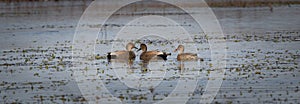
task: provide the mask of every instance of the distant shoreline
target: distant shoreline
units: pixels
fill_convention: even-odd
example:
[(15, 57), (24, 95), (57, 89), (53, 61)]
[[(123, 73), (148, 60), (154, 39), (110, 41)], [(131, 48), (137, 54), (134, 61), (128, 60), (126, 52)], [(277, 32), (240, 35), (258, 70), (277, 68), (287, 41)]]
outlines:
[(291, 5), (300, 4), (300, 1), (290, 0), (283, 1), (275, 0), (271, 1), (265, 0), (267, 1), (259, 0), (260, 1), (256, 0), (251, 0), (247, 1), (243, 0), (239, 1), (235, 0), (237, 1), (218, 1), (220, 2), (212, 1), (206, 1), (209, 6), (212, 7), (256, 7), (273, 6), (282, 6), (289, 5), (287, 6)]
[[(296, 5), (300, 4), (300, 1), (298, 0), (205, 0), (207, 4), (211, 7), (262, 7), (279, 6), (285, 6)], [(31, 3), (42, 2), (71, 2), (71, 1), (57, 0), (2, 0), (0, 3), (2, 3), (11, 5), (12, 2), (14, 6), (18, 6), (18, 3), (25, 3), (30, 5)], [(203, 4), (195, 2), (188, 2), (183, 5), (187, 5), (191, 7), (200, 7), (198, 6), (204, 5)], [(78, 1), (74, 1), (73, 0), (71, 4), (74, 2), (81, 2), (88, 3), (93, 1), (95, 0), (76, 0)]]

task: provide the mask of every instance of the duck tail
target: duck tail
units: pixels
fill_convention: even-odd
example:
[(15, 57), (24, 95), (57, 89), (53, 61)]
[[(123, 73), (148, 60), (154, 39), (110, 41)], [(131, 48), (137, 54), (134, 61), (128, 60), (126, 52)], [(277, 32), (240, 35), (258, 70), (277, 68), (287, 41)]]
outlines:
[(171, 53), (163, 53), (168, 56), (169, 55), (171, 55)]
[(201, 61), (204, 61), (204, 59), (202, 58), (197, 58)]
[(108, 52), (107, 55), (107, 60), (109, 60), (110, 62), (111, 58), (111, 52)]
[(157, 56), (161, 57), (163, 60), (167, 60), (167, 55), (166, 54), (162, 54)]
[(111, 52), (108, 52), (107, 55), (107, 59), (110, 60), (116, 58), (116, 55), (111, 55)]
[(167, 56), (171, 55), (171, 53), (162, 52), (164, 53), (157, 56), (161, 57), (163, 60), (167, 60)]

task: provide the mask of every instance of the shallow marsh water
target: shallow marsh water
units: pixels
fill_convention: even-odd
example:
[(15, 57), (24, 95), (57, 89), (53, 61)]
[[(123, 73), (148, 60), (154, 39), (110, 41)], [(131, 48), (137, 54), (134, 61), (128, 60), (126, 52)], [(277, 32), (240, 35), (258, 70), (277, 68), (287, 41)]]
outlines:
[[(213, 9), (223, 28), (226, 38), (227, 52), (225, 76), (221, 88), (212, 103), (299, 103), (300, 94), (299, 90), (300, 82), (299, 80), (300, 74), (299, 64), (300, 60), (300, 53), (299, 42), (300, 37), (299, 30), (300, 24), (298, 17), (300, 6), (297, 5), (274, 7), (273, 13), (266, 7), (238, 8), (213, 8)], [(54, 102), (58, 103), (87, 102), (77, 86), (77, 82), (73, 79), (73, 73), (70, 67), (74, 67), (72, 63), (72, 40), (77, 22), (85, 7), (81, 2), (78, 6), (71, 7), (65, 6), (60, 6), (56, 9), (49, 7), (42, 8), (34, 7), (37, 12), (32, 13), (31, 9), (26, 7), (21, 11), (17, 11), (15, 7), (1, 11), (1, 20), (6, 22), (0, 25), (1, 30), (1, 34), (0, 91), (0, 98), (1, 103), (8, 103), (17, 102), (26, 103), (40, 102), (49, 103)], [(195, 34), (192, 37), (195, 42), (184, 44), (188, 47), (186, 51), (197, 52), (198, 56), (203, 57), (205, 61), (185, 62), (183, 69), (179, 70), (180, 63), (176, 61), (176, 57), (177, 53), (172, 52), (178, 44), (182, 44), (182, 41), (174, 40), (167, 41), (160, 37), (153, 39), (158, 37), (144, 37), (139, 40), (133, 40), (134, 41), (138, 47), (139, 43), (147, 43), (150, 50), (162, 50), (173, 54), (165, 61), (150, 63), (145, 69), (138, 58), (133, 62), (132, 67), (128, 67), (127, 63), (107, 63), (105, 56), (106, 52), (123, 49), (125, 43), (132, 40), (102, 41), (100, 40), (90, 44), (95, 44), (95, 57), (98, 53), (100, 58), (95, 60), (96, 71), (84, 67), (86, 66), (75, 66), (80, 70), (88, 77), (92, 76), (102, 80), (107, 89), (111, 92), (106, 95), (113, 95), (106, 101), (115, 100), (122, 101), (126, 103), (152, 103), (160, 101), (167, 97), (175, 88), (178, 81), (197, 81), (197, 85), (193, 95), (191, 93), (188, 103), (194, 103), (199, 101), (209, 78), (210, 68), (210, 47), (203, 34)], [(104, 38), (111, 40), (111, 35), (105, 36), (99, 35), (99, 39)], [(105, 96), (95, 94), (96, 99), (101, 99)], [(108, 30), (106, 34), (111, 34), (115, 32)], [(178, 94), (189, 93), (187, 92), (175, 92)], [(97, 27), (97, 25), (91, 24), (90, 27)], [(69, 5), (68, 2), (60, 4)], [(112, 30), (118, 27), (111, 27)], [(169, 96), (176, 96), (176, 93)], [(162, 74), (167, 76), (162, 78)], [(157, 86), (147, 86), (152, 84)], [(125, 25), (116, 23), (116, 25)], [(157, 78), (153, 78), (156, 74)]]

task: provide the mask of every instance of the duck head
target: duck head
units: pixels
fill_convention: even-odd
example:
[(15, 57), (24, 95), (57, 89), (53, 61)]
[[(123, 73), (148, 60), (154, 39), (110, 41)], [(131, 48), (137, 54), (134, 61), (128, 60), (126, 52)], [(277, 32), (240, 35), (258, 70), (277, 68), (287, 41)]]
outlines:
[(147, 51), (147, 46), (144, 44), (140, 44), (140, 47), (137, 51), (143, 50), (141, 51), (145, 52)]
[(184, 51), (184, 46), (183, 45), (179, 45), (174, 51), (174, 52), (178, 51), (179, 53), (183, 53)]
[(127, 51), (131, 51), (133, 49), (137, 49), (139, 48), (135, 47), (135, 45), (131, 42), (126, 45), (126, 49)]

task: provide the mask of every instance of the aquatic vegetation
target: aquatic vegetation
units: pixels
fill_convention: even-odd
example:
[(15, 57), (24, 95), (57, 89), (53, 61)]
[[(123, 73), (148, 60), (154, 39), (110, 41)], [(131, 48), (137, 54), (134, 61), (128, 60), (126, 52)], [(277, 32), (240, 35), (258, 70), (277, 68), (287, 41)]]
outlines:
[[(206, 57), (204, 61), (196, 64), (187, 64), (180, 70), (173, 55), (158, 69), (153, 69), (156, 64), (141, 68), (144, 64), (137, 60), (134, 61), (132, 67), (128, 67), (126, 63), (119, 66), (115, 64), (108, 63), (104, 54), (98, 50), (109, 51), (110, 45), (114, 42), (125, 42), (126, 40), (120, 39), (113, 40), (108, 38), (104, 40), (98, 38), (95, 42), (74, 40), (74, 43), (84, 43), (92, 46), (95, 45), (95, 55), (89, 57), (89, 61), (94, 63), (81, 62), (75, 63), (71, 59), (81, 58), (78, 56), (73, 56), (80, 53), (72, 52), (72, 45), (73, 41), (70, 39), (47, 39), (43, 40), (41, 35), (59, 37), (63, 37), (75, 29), (76, 25), (63, 22), (61, 23), (55, 23), (49, 22), (36, 25), (17, 25), (5, 27), (4, 31), (10, 34), (13, 39), (20, 39), (19, 33), (13, 31), (22, 31), (21, 33), (29, 31), (33, 31), (34, 39), (27, 41), (31, 45), (22, 47), (17, 43), (10, 43), (13, 49), (1, 50), (0, 63), (0, 75), (1, 73), (0, 91), (2, 103), (85, 103), (88, 101), (83, 96), (68, 90), (76, 86), (76, 82), (72, 80), (73, 74), (70, 70), (74, 68), (81, 71), (86, 75), (82, 77), (91, 77), (101, 79), (106, 87), (112, 88), (112, 96), (107, 96), (110, 101), (115, 97), (125, 103), (151, 103), (163, 100), (169, 96), (177, 96), (181, 94), (170, 95), (169, 91), (176, 86), (176, 82), (181, 79), (185, 81), (197, 78), (202, 78), (197, 82), (198, 86), (194, 93), (189, 94), (192, 100), (199, 100), (204, 91), (205, 85), (208, 80), (215, 80), (209, 76), (217, 69), (210, 69), (217, 66), (210, 57), (211, 51), (208, 39), (225, 39), (227, 52), (225, 75), (221, 89), (215, 98), (213, 103), (246, 103), (250, 102), (269, 103), (295, 103), (299, 102), (299, 59), (299, 48), (296, 47), (299, 43), (300, 36), (298, 30), (277, 30), (263, 33), (259, 33), (255, 31), (246, 32), (226, 33), (224, 37), (211, 37), (206, 34), (200, 32), (192, 35), (193, 42), (186, 44), (200, 44), (195, 49), (198, 54)], [(185, 43), (179, 39), (175, 40), (149, 39), (128, 40), (136, 44), (145, 43), (154, 47), (153, 50), (160, 50), (169, 51), (175, 48), (178, 43)], [(115, 84), (118, 81), (128, 80), (127, 77), (136, 76), (141, 79), (131, 80), (146, 82), (152, 80), (157, 80), (162, 82), (161, 87), (136, 87), (135, 89)], [(247, 3), (243, 2), (215, 3), (208, 1), (208, 5), (219, 7), (234, 6), (240, 7), (259, 6), (265, 6), (270, 4), (260, 1)], [(42, 10), (34, 8), (19, 14), (14, 11), (6, 13), (1, 13), (0, 16), (6, 18), (14, 14), (18, 16), (29, 16), (43, 14)], [(166, 72), (166, 78), (156, 79), (148, 76), (156, 72)], [(118, 28), (127, 24), (110, 23), (104, 25), (108, 28)], [(97, 29), (101, 27), (101, 24), (85, 24), (84, 27)], [(112, 72), (119, 69), (124, 71), (126, 75), (119, 77)], [(282, 4), (286, 5), (298, 3), (294, 2), (278, 2), (274, 1), (272, 5)], [(194, 25), (185, 20), (186, 24), (179, 26), (191, 27)], [(238, 14), (242, 14), (239, 20), (243, 21), (244, 15), (238, 7)], [(105, 97), (95, 94), (95, 99), (100, 100)], [(59, 5), (57, 8), (63, 13), (66, 12)], [(102, 91), (103, 87), (95, 87), (96, 91)], [(90, 79), (85, 81), (94, 83), (95, 79)], [(95, 69), (89, 67), (85, 67), (89, 65), (95, 65)], [(265, 10), (263, 7), (253, 11)], [(17, 97), (26, 95), (24, 99)], [(213, 11), (220, 12), (218, 8)], [(243, 26), (237, 30), (243, 30)], [(234, 12), (236, 9), (229, 8)], [(132, 26), (142, 26), (140, 25), (129, 25)], [(109, 35), (111, 31), (106, 31)], [(52, 5), (60, 4), (59, 2)], [(58, 18), (56, 21), (61, 22)], [(75, 11), (83, 11), (75, 9)], [(77, 51), (85, 51), (81, 49)], [(143, 83), (139, 86), (147, 84)], [(76, 12), (71, 15), (76, 15)], [(24, 5), (31, 5), (29, 3)]]

